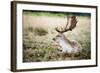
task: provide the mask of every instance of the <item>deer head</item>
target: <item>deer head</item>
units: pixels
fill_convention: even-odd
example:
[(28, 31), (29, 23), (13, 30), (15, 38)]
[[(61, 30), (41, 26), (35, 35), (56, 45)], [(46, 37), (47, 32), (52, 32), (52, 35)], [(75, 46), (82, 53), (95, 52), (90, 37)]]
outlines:
[[(76, 22), (76, 18), (77, 17), (73, 16), (71, 18), (71, 24), (69, 28), (67, 28), (68, 24), (68, 20), (65, 28), (57, 29), (59, 28), (54, 29), (59, 33), (55, 38), (52, 39), (57, 43), (58, 43), (61, 48), (62, 48), (62, 52), (72, 53), (76, 53), (81, 51), (81, 47), (79, 43), (76, 41), (72, 41), (70, 40), (66, 37), (65, 36), (63, 33), (71, 30), (74, 28), (75, 28), (77, 21)], [(73, 19), (74, 19), (74, 20), (73, 21)], [(75, 22), (75, 23), (74, 24), (74, 22)]]

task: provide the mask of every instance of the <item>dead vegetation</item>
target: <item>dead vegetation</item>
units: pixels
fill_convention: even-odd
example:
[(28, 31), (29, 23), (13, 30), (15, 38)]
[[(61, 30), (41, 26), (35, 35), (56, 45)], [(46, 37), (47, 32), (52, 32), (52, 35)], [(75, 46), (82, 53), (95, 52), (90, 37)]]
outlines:
[(90, 26), (91, 26), (90, 22), (90, 18), (86, 16), (78, 16), (78, 23), (76, 27), (73, 31), (74, 32), (71, 32), (65, 33), (65, 36), (72, 40), (73, 39), (78, 41), (81, 45), (83, 49), (81, 53), (78, 54), (78, 53), (73, 56), (75, 57), (73, 57), (69, 54), (64, 54), (59, 51), (56, 46), (52, 45), (54, 43), (52, 39), (56, 35), (58, 34), (56, 33), (54, 28), (59, 25), (59, 26), (61, 25), (65, 25), (66, 23), (66, 18), (58, 17), (50, 17), (46, 15), (44, 16), (35, 16), (24, 14), (23, 19), (23, 62), (35, 62), (48, 61), (52, 61), (69, 60), (75, 60), (86, 59), (90, 59), (91, 57), (91, 41), (90, 41), (91, 39), (90, 34), (91, 36), (90, 28), (91, 30)]

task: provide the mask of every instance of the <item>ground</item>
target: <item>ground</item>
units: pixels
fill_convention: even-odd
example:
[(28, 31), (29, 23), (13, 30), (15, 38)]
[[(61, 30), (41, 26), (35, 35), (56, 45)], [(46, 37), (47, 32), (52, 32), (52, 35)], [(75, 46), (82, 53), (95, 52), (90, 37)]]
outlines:
[(90, 54), (91, 56), (91, 41), (90, 43), (91, 37), (90, 38), (91, 32), (91, 25), (90, 16), (77, 16), (78, 23), (77, 24), (76, 28), (74, 30), (70, 31), (69, 31), (63, 34), (67, 37), (65, 38), (67, 38), (71, 40), (75, 40), (79, 42), (81, 45), (83, 49), (81, 53), (82, 54), (77, 54), (73, 57), (70, 56), (72, 55), (65, 55), (58, 50), (53, 44), (55, 43), (52, 39), (58, 34), (55, 30), (56, 27), (63, 27), (61, 28), (65, 27), (67, 21), (67, 17), (65, 16), (66, 17), (60, 16), (51, 16), (44, 13), (43, 15), (34, 15), (23, 13), (23, 62), (34, 62), (47, 61), (51, 61), (68, 60), (74, 60), (85, 59), (89, 59), (91, 58)]

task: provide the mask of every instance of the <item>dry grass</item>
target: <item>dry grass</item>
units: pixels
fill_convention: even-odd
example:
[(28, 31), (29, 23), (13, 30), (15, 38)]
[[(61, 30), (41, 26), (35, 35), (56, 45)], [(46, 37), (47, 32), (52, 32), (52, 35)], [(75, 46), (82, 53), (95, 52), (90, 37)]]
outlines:
[(24, 14), (23, 17), (23, 29), (24, 27), (23, 32), (23, 62), (34, 62), (47, 61), (51, 61), (68, 60), (75, 60), (86, 59), (90, 59), (91, 57), (91, 44), (90, 39), (91, 41), (90, 33), (91, 35), (90, 29), (91, 31), (90, 25), (91, 27), (90, 18), (91, 17), (83, 16), (77, 16), (78, 21), (77, 26), (73, 31), (71, 31), (64, 33), (67, 38), (71, 40), (75, 40), (79, 42), (81, 45), (83, 49), (81, 53), (80, 54), (76, 54), (74, 57), (70, 57), (72, 56), (68, 54), (63, 54), (53, 45), (54, 41), (51, 39), (53, 38), (58, 34), (55, 30), (54, 28), (58, 26), (59, 27), (63, 27), (61, 26), (65, 27), (67, 20), (67, 18), (63, 17), (53, 17), (45, 15), (46, 16), (37, 16)]

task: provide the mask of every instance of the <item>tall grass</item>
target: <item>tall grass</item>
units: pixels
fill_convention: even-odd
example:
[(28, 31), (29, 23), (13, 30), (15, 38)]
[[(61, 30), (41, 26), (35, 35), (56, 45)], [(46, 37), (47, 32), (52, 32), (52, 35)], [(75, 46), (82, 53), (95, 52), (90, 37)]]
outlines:
[[(24, 35), (23, 44), (23, 50), (24, 48), (23, 53), (23, 62), (33, 62), (48, 61), (52, 61), (67, 60), (72, 60), (70, 59), (75, 60), (86, 59), (90, 59), (91, 57), (91, 50), (90, 35), (88, 33), (84, 33), (85, 36), (86, 34), (86, 38), (82, 39), (76, 39), (82, 46), (83, 49), (81, 53), (80, 54), (76, 54), (73, 59), (71, 56), (72, 55), (66, 55), (66, 58), (63, 53), (60, 52), (57, 48), (57, 47), (52, 46), (52, 43), (48, 42), (49, 43), (42, 41), (44, 40), (40, 41), (39, 39), (34, 39), (37, 37), (41, 37), (41, 35), (39, 34), (40, 30), (38, 33), (36, 27), (35, 29), (31, 27), (30, 29), (30, 27), (24, 30), (24, 32), (23, 37)], [(42, 34), (42, 36), (46, 36), (46, 34)], [(43, 33), (44, 33), (44, 29), (43, 31), (40, 32)], [(36, 33), (38, 34), (40, 35), (36, 35)], [(45, 32), (47, 33), (46, 29)]]
[[(75, 56), (73, 57), (69, 54), (65, 53), (67, 54), (61, 53), (58, 49), (58, 47), (51, 45), (54, 43), (51, 38), (56, 37), (54, 36), (58, 34), (58, 33), (54, 31), (54, 27), (53, 23), (51, 26), (53, 26), (51, 28), (50, 25), (49, 25), (48, 29), (41, 28), (41, 26), (37, 25), (37, 27), (31, 26), (31, 27), (29, 26), (25, 27), (24, 25), (23, 32), (23, 62), (35, 62), (48, 61), (52, 61), (69, 60), (78, 60), (87, 59), (91, 59), (91, 35), (90, 28), (87, 27), (90, 26), (91, 26), (89, 22), (90, 20), (90, 14), (82, 14), (84, 15), (76, 13), (80, 19), (79, 20), (79, 26), (76, 27), (75, 30), (74, 30), (70, 32), (65, 33), (65, 35), (69, 40), (73, 39), (77, 41), (81, 44), (83, 50), (79, 53), (75, 54)], [(53, 18), (56, 17), (58, 18), (63, 17), (63, 18), (67, 16), (68, 15), (70, 14), (67, 13), (61, 13), (53, 12), (55, 13), (51, 12), (40, 12), (28, 11), (24, 11), (24, 15), (34, 16), (33, 17), (34, 19), (37, 15), (39, 19), (39, 16), (48, 16), (52, 17), (52, 19), (50, 17), (50, 22), (52, 21), (54, 22), (55, 20)], [(47, 28), (45, 26), (49, 24), (49, 22), (43, 27)], [(42, 26), (41, 22), (43, 23), (43, 21), (40, 21), (39, 22)], [(34, 22), (34, 24), (31, 25), (34, 25), (35, 23), (36, 22), (34, 21), (30, 21), (33, 22)], [(63, 23), (59, 23), (59, 21), (55, 21), (58, 23), (61, 24)], [(28, 22), (29, 22), (28, 20), (23, 20)], [(74, 14), (70, 13), (71, 14), (73, 15)], [(50, 29), (49, 31), (47, 30)], [(46, 19), (45, 17), (44, 19)]]

